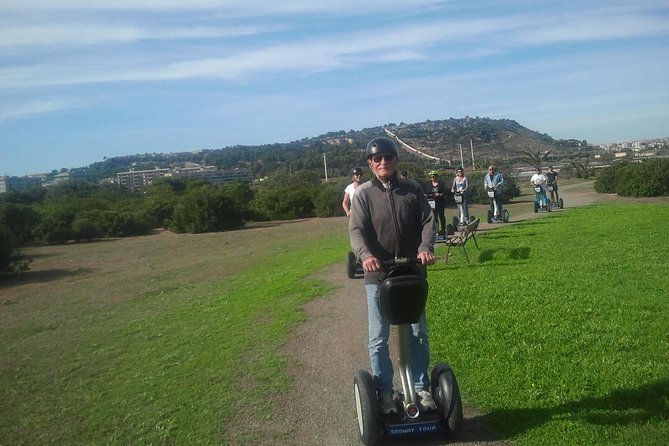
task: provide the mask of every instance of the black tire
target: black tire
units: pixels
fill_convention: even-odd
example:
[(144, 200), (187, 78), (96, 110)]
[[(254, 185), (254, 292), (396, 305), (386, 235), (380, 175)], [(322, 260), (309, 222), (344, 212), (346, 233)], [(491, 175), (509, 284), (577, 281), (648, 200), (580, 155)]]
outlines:
[(534, 213), (538, 213), (538, 210), (539, 206), (537, 201), (535, 197), (534, 208)]
[(561, 197), (558, 201), (558, 207), (561, 209), (565, 208), (564, 207), (564, 203), (562, 198)]
[(446, 229), (446, 234), (444, 235), (452, 235), (455, 233), (455, 229), (457, 226), (458, 225), (454, 226), (450, 224), (447, 224)]
[(379, 428), (377, 415), (378, 413), (378, 401), (372, 376), (366, 371), (361, 370), (356, 373), (354, 380), (354, 393), (360, 439), (366, 445), (374, 445), (378, 442)]
[(503, 222), (508, 223), (510, 220), (510, 215), (508, 210), (504, 209), (503, 214)]
[(551, 212), (552, 210), (552, 203), (549, 201), (547, 201), (546, 208), (548, 212)]
[(442, 424), (448, 436), (454, 438), (460, 434), (463, 422), (463, 413), (461, 397), (458, 383), (454, 373), (448, 365), (444, 364), (439, 364), (433, 369), (431, 379), (433, 395), (441, 412), (442, 418)]
[(487, 221), (488, 223), (492, 223), (493, 217), (493, 212), (490, 208), (487, 212)]
[(457, 228), (459, 224), (459, 218), (458, 216), (454, 216), (452, 219), (452, 226), (455, 228)]
[(348, 278), (352, 279), (356, 277), (356, 259), (354, 253), (349, 251), (347, 257), (347, 274)]

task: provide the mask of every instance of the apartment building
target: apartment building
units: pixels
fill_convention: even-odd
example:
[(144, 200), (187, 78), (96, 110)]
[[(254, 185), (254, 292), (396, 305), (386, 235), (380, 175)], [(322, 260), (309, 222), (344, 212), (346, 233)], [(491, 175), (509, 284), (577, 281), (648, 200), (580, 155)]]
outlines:
[(140, 190), (145, 188), (152, 184), (157, 178), (168, 177), (184, 177), (188, 178), (201, 179), (217, 185), (221, 185), (235, 181), (250, 182), (251, 178), (250, 172), (238, 169), (227, 171), (218, 170), (215, 166), (190, 166), (188, 167), (177, 167), (170, 169), (166, 168), (149, 170), (123, 172), (117, 173), (116, 179), (119, 186), (131, 190)]

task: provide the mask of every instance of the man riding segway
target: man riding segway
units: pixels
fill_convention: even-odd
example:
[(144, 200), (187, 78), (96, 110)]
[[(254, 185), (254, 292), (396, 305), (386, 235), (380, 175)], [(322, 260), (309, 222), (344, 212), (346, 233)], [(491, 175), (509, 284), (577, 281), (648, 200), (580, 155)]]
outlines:
[[(428, 334), (424, 308), (427, 292), (424, 266), (434, 264), (435, 218), (427, 199), (419, 184), (411, 179), (400, 180), (397, 171), (398, 148), (390, 138), (373, 138), (366, 147), (367, 160), (374, 177), (359, 187), (354, 196), (349, 228), (351, 248), (362, 262), (367, 297), (369, 330), (368, 346), (372, 372), (359, 371), (354, 382), (360, 434), (365, 444), (375, 444), (377, 437), (380, 416), (390, 435), (411, 430), (418, 432), (434, 431), (443, 422), (452, 433), (458, 432), (462, 417), (462, 410), (456, 381), (449, 366), (441, 365), (432, 370), (432, 380), (428, 372), (430, 357)], [(403, 390), (402, 394), (396, 394), (393, 387), (394, 372), (388, 345), (391, 324), (400, 324), (400, 372)], [(412, 311), (399, 311), (400, 318), (395, 319), (399, 312), (387, 311), (386, 297), (399, 294), (392, 289), (407, 290), (403, 286), (407, 281), (418, 286), (409, 288), (409, 293), (400, 292), (399, 306), (409, 305)], [(400, 262), (411, 263), (408, 274), (390, 266)], [(439, 394), (439, 408), (431, 394), (436, 390)], [(392, 274), (399, 271), (398, 281), (389, 280)], [(438, 410), (444, 406), (448, 406), (442, 416)], [(413, 314), (409, 319), (404, 319), (407, 313)], [(419, 301), (420, 306), (409, 303)]]

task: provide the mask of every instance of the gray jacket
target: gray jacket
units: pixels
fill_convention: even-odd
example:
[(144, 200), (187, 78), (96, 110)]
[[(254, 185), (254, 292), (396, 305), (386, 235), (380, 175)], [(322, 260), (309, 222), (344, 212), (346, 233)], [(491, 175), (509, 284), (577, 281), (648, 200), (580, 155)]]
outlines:
[[(350, 244), (357, 259), (361, 262), (372, 255), (382, 261), (400, 257), (415, 258), (419, 252), (425, 251), (434, 252), (434, 245), (436, 230), (434, 214), (419, 184), (411, 179), (400, 180), (396, 174), (390, 182), (390, 189), (386, 189), (381, 181), (376, 177), (358, 187), (354, 196), (349, 226)], [(365, 273), (365, 283), (376, 283), (382, 273)]]

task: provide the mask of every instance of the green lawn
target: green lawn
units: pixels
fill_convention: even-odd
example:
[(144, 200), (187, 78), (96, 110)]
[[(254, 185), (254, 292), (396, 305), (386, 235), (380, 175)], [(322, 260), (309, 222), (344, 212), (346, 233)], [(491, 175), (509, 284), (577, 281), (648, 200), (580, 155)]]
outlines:
[[(479, 407), (502, 439), (510, 439), (520, 445), (627, 444), (667, 444), (669, 436), (669, 243), (667, 228), (669, 205), (603, 205), (571, 210), (479, 235), (480, 252), (468, 266), (462, 253), (456, 250), (448, 266), (435, 266), (430, 275), (429, 317), (433, 360), (449, 361), (458, 375), (466, 404)], [(472, 242), (470, 252), (476, 252)]]
[[(230, 437), (227, 427), (239, 404), (262, 424), (279, 406), (262, 407), (268, 401), (261, 397), (291, 384), (279, 351), (291, 328), (302, 319), (301, 305), (315, 296), (331, 293), (332, 287), (308, 277), (330, 264), (343, 262), (348, 240), (341, 230), (329, 228), (329, 232), (291, 233), (281, 240), (269, 235), (259, 253), (235, 252), (231, 259), (226, 237), (245, 237), (244, 230), (234, 234), (180, 235), (161, 239), (153, 237), (34, 249), (30, 252), (63, 267), (27, 276), (36, 283), (0, 286), (0, 445), (78, 444), (220, 444)], [(528, 445), (619, 444), (666, 444), (669, 433), (669, 261), (666, 223), (669, 218), (669, 205), (606, 205), (567, 210), (539, 219), (506, 226), (479, 236), (480, 250), (468, 265), (458, 250), (447, 265), (442, 262), (430, 268), (430, 299), (428, 306), (433, 360), (450, 362), (459, 378), (465, 404), (478, 407), (498, 438)], [(253, 444), (258, 438), (239, 432), (234, 444)], [(279, 433), (250, 428), (257, 435), (273, 438)]]
[[(237, 259), (215, 259), (226, 251), (220, 234), (175, 236), (177, 241), (147, 238), (139, 250), (132, 239), (49, 248), (37, 256), (58, 257), (62, 263), (87, 261), (96, 269), (101, 258), (106, 259), (97, 278), (65, 293), (43, 288), (40, 296), (30, 296), (5, 288), (0, 308), (0, 445), (75, 444), (223, 444), (227, 436), (226, 427), (240, 408), (258, 420), (271, 416), (273, 408), (265, 396), (287, 386), (289, 380), (279, 350), (291, 327), (304, 317), (300, 306), (315, 296), (329, 293), (332, 286), (307, 278), (327, 265), (341, 260), (347, 237), (342, 231), (329, 234), (298, 234), (267, 238), (265, 256), (256, 253)], [(246, 261), (246, 257), (256, 260), (234, 275), (225, 272)], [(254, 438), (241, 433), (233, 444), (254, 443)], [(170, 258), (163, 250), (172, 243), (170, 256), (184, 258), (179, 261)], [(204, 275), (192, 270), (195, 263), (208, 272)], [(114, 272), (114, 264), (129, 262), (126, 267)], [(299, 246), (285, 237), (295, 237), (303, 242)], [(190, 245), (204, 239), (208, 242), (191, 249)], [(118, 247), (130, 243), (135, 249)]]

